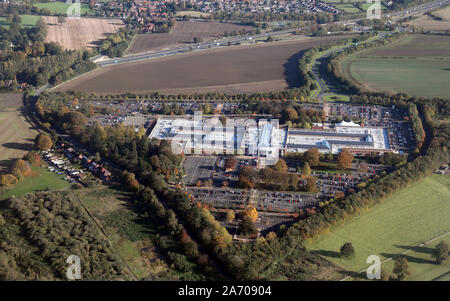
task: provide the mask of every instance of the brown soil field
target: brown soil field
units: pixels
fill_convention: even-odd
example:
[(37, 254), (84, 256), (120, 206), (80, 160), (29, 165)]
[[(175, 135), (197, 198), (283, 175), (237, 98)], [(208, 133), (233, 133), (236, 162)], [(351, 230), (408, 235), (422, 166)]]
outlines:
[(20, 158), (27, 152), (33, 148), (33, 141), (38, 132), (26, 121), (26, 120), (22, 112), (22, 94), (13, 93), (11, 94), (1, 94), (0, 97), (0, 173), (7, 171), (11, 159)]
[(303, 37), (298, 40), (273, 43), (265, 43), (249, 46), (241, 46), (217, 49), (205, 51), (119, 65), (99, 69), (70, 81), (58, 87), (56, 91), (78, 90), (103, 94), (131, 92), (141, 93), (155, 91), (163, 93), (188, 93), (212, 91), (219, 91), (227, 93), (279, 91), (289, 87), (298, 86), (298, 73), (297, 68), (299, 57), (303, 51), (310, 48), (342, 37), (335, 37), (313, 38)]
[(77, 19), (72, 19), (66, 18), (65, 22), (61, 24), (58, 24), (57, 17), (45, 16), (44, 19), (47, 24), (47, 42), (56, 42), (66, 49), (83, 49), (98, 46), (101, 40), (105, 38), (110, 34), (117, 32), (120, 28), (124, 26), (122, 20), (118, 19), (81, 18)]
[(170, 33), (161, 33), (139, 34), (134, 40), (127, 53), (128, 54), (132, 54), (150, 51), (160, 50), (169, 47), (171, 47), (193, 42), (194, 37), (200, 37), (205, 41), (220, 37), (226, 32), (230, 32), (235, 31), (239, 33), (240, 30), (250, 30), (254, 27), (228, 23), (210, 22), (177, 22)]

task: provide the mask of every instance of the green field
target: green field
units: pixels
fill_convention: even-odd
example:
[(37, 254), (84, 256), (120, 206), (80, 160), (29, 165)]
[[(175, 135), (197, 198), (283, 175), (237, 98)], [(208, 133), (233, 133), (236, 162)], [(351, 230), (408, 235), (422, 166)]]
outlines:
[[(31, 27), (35, 25), (38, 20), (39, 20), (40, 16), (32, 15), (20, 15), (21, 19), (21, 25), (25, 27)], [(9, 28), (9, 24), (10, 25), (7, 20), (7, 17), (0, 17), (0, 26), (2, 26), (8, 28)]]
[[(33, 5), (39, 8), (39, 9), (43, 9), (45, 8), (50, 9), (51, 13), (58, 14), (65, 14), (70, 6), (74, 4), (68, 4), (65, 2), (50, 2), (48, 3), (37, 3)], [(81, 3), (80, 13), (83, 14), (86, 12), (91, 11), (88, 4), (84, 3)]]
[[(366, 259), (370, 255), (378, 255), (382, 260), (401, 253), (409, 248), (414, 247), (433, 238), (450, 231), (450, 177), (442, 175), (433, 175), (386, 199), (366, 212), (352, 219), (343, 225), (338, 226), (311, 243), (310, 249), (324, 256), (343, 268), (354, 272), (359, 271), (367, 267)], [(426, 252), (428, 245), (423, 248), (417, 248), (415, 252), (409, 252), (405, 254), (409, 260), (412, 273), (411, 279), (419, 280), (432, 280), (446, 271), (450, 271), (450, 259), (442, 266), (436, 266), (430, 262), (431, 256)], [(351, 259), (343, 259), (339, 257), (339, 248), (346, 242), (351, 242), (355, 249), (355, 257)], [(392, 269), (392, 263), (386, 263), (384, 267), (390, 272)], [(439, 239), (429, 244), (433, 246), (443, 239)], [(448, 240), (449, 234), (444, 238)]]
[(23, 181), (13, 186), (2, 193), (0, 193), (0, 200), (5, 200), (13, 195), (18, 196), (25, 194), (47, 189), (52, 190), (56, 190), (69, 188), (71, 184), (67, 181), (63, 179), (64, 175), (58, 175), (54, 172), (50, 172), (46, 167), (32, 166), (33, 175), (25, 177)]
[(365, 50), (349, 56), (342, 61), (341, 67), (345, 75), (350, 78), (366, 90), (383, 91), (392, 93), (401, 92), (414, 96), (448, 98), (450, 94), (450, 55), (450, 37), (441, 36), (410, 35), (402, 39), (389, 45), (377, 48)]

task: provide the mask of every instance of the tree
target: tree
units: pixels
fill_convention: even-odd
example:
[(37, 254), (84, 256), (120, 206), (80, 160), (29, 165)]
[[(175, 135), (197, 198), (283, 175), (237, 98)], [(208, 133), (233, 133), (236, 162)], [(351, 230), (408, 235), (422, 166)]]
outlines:
[(305, 162), (301, 170), (302, 175), (303, 175), (307, 176), (311, 174), (311, 170), (310, 166), (308, 162)]
[(318, 166), (319, 164), (319, 153), (318, 149), (314, 148), (312, 148), (305, 152), (304, 157), (304, 159), (308, 162), (310, 166)]
[(353, 257), (355, 253), (354, 249), (351, 242), (345, 242), (340, 249), (341, 256), (344, 257), (348, 258), (349, 257)]
[(249, 205), (243, 210), (242, 214), (244, 219), (246, 218), (244, 217), (249, 217), (251, 221), (255, 222), (256, 221), (258, 217), (258, 213), (255, 207), (250, 205)]
[(38, 134), (35, 138), (35, 145), (38, 150), (46, 150), (50, 149), (53, 145), (53, 143), (50, 137), (46, 134), (40, 133), (42, 134)]
[(18, 181), (17, 177), (12, 174), (3, 174), (5, 175), (0, 175), (0, 186), (8, 187), (9, 186), (14, 185), (18, 183)]
[(311, 192), (317, 192), (318, 190), (317, 186), (317, 182), (316, 178), (312, 177), (308, 177), (306, 181), (306, 183), (305, 187), (306, 191)]
[(57, 20), (59, 24), (61, 24), (65, 22), (66, 20), (67, 19), (63, 16), (61, 15), (57, 17)]
[(202, 42), (202, 38), (195, 36), (193, 39), (193, 41), (195, 44), (200, 43)]
[(435, 258), (436, 264), (440, 264), (444, 262), (448, 257), (449, 248), (447, 244), (443, 241), (441, 241), (435, 248), (433, 251), (432, 256)]
[(24, 175), (28, 174), (31, 170), (31, 169), (28, 163), (25, 161), (21, 159), (18, 159), (14, 161), (11, 167), (11, 169), (12, 171), (16, 169), (20, 172), (20, 174)]
[(277, 171), (284, 171), (284, 172), (288, 170), (288, 167), (286, 163), (283, 159), (279, 158), (281, 159), (278, 159), (277, 163), (273, 166), (273, 169)]
[(241, 223), (240, 228), (240, 233), (243, 235), (247, 235), (256, 234), (258, 231), (255, 225), (253, 220), (250, 217), (246, 216)]
[(226, 221), (228, 222), (232, 222), (235, 218), (235, 214), (233, 210), (227, 210), (226, 217)]
[(337, 159), (338, 164), (339, 168), (347, 169), (351, 169), (353, 160), (354, 160), (354, 156), (347, 150), (344, 149), (338, 154)]
[(408, 263), (407, 259), (403, 257), (396, 259), (394, 264), (393, 275), (397, 281), (398, 280), (401, 281), (406, 279), (410, 274)]

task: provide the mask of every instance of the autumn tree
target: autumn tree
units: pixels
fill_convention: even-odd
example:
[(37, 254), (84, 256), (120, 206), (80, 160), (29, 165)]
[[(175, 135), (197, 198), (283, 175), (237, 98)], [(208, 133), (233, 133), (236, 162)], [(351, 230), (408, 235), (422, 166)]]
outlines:
[(351, 169), (352, 167), (352, 163), (354, 159), (354, 157), (349, 151), (344, 149), (338, 154), (337, 159), (338, 164), (339, 168), (346, 169)]
[(319, 164), (319, 153), (318, 149), (314, 148), (310, 149), (304, 153), (304, 157), (305, 161), (309, 163), (310, 166), (318, 166)]
[(442, 241), (437, 245), (436, 245), (435, 249), (434, 249), (432, 254), (435, 259), (436, 264), (440, 264), (444, 262), (445, 262), (448, 257), (449, 248), (447, 244), (443, 241)]
[(309, 176), (311, 174), (311, 170), (310, 166), (308, 162), (305, 162), (303, 165), (302, 169), (301, 170), (302, 175)]
[(12, 174), (2, 174), (4, 175), (0, 175), (0, 186), (2, 186), (6, 187), (14, 185), (18, 183), (18, 181), (17, 177)]
[(137, 192), (139, 189), (139, 184), (135, 177), (135, 174), (127, 171), (124, 171), (122, 174), (123, 183), (127, 189), (133, 191), (133, 192)]
[(226, 217), (226, 221), (228, 222), (232, 222), (235, 218), (235, 214), (233, 210), (227, 210)]
[(400, 281), (405, 280), (406, 280), (410, 273), (408, 262), (408, 261), (406, 258), (402, 257), (396, 259), (394, 264), (393, 275), (396, 278), (393, 278)]
[(317, 186), (317, 182), (316, 178), (312, 177), (308, 177), (306, 181), (306, 183), (305, 188), (307, 192), (317, 192), (318, 190)]
[(42, 134), (38, 134), (35, 138), (35, 147), (39, 150), (46, 150), (50, 149), (53, 145), (53, 143), (51, 139), (47, 134), (41, 133)]
[(254, 222), (256, 221), (258, 217), (258, 213), (255, 207), (250, 205), (249, 205), (247, 206), (246, 206), (242, 213), (243, 218), (248, 217)]
[(30, 165), (25, 161), (21, 159), (16, 159), (11, 166), (11, 169), (12, 171), (16, 169), (23, 175), (29, 174), (31, 170)]
[(287, 171), (288, 169), (288, 167), (285, 161), (284, 160), (280, 158), (280, 160), (279, 158), (277, 162), (273, 167), (273, 169), (277, 171)]

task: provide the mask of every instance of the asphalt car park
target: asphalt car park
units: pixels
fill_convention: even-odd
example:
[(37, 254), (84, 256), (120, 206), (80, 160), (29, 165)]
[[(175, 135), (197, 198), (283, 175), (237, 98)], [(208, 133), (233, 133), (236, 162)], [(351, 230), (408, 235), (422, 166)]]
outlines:
[(212, 156), (185, 156), (183, 163), (183, 167), (185, 171), (185, 176), (183, 180), (186, 185), (190, 186), (197, 185), (198, 181), (204, 182), (212, 179), (216, 164), (217, 158)]

